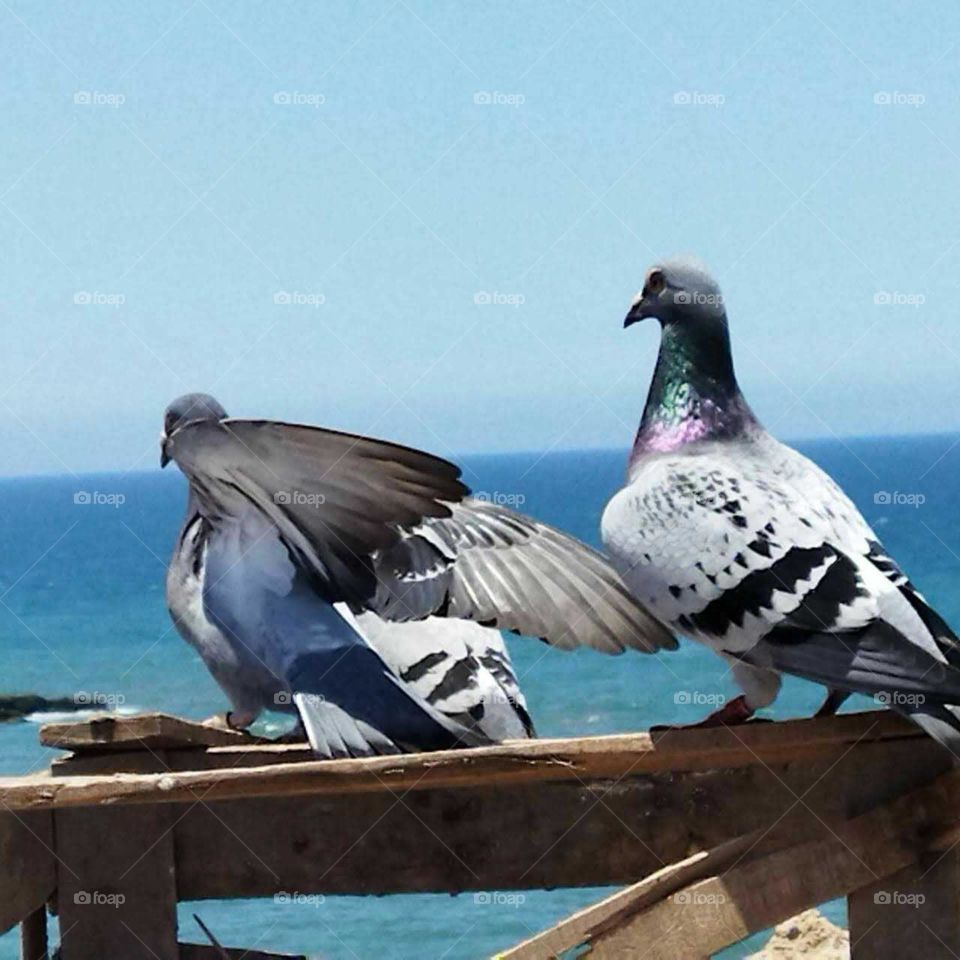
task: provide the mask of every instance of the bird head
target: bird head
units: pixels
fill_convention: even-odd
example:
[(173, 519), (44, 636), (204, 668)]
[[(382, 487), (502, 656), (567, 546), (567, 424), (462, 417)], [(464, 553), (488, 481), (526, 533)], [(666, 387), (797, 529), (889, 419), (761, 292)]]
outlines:
[(725, 316), (723, 298), (718, 285), (702, 264), (692, 258), (672, 258), (650, 268), (647, 272), (643, 288), (635, 298), (624, 322), (624, 328), (651, 317), (658, 319), (663, 326), (695, 320), (722, 320)]
[(164, 424), (161, 436), (161, 467), (165, 467), (170, 462), (169, 439), (177, 429), (187, 423), (204, 420), (221, 420), (227, 417), (226, 411), (214, 397), (201, 393), (190, 393), (179, 397), (167, 407), (164, 416)]

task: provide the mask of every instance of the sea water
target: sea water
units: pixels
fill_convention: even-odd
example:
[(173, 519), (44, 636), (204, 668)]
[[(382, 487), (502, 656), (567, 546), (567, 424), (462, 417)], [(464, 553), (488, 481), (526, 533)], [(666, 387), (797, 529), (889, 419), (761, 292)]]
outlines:
[[(164, 570), (182, 515), (185, 482), (175, 469), (162, 473), (31, 478), (0, 480), (0, 646), (4, 667), (0, 690), (85, 698), (92, 704), (126, 711), (149, 708), (201, 719), (225, 708), (224, 698), (197, 658), (172, 630), (163, 601)], [(181, 939), (205, 942), (192, 917), (197, 912), (224, 944), (344, 960), (372, 958), (474, 960), (501, 950), (609, 893), (601, 888), (480, 896), (312, 897), (301, 902), (233, 901), (181, 905)], [(948, 621), (960, 626), (960, 482), (960, 436), (815, 441), (798, 444), (846, 488), (892, 553)], [(509, 646), (540, 735), (561, 737), (635, 731), (656, 723), (691, 722), (705, 715), (711, 695), (736, 695), (723, 663), (689, 642), (672, 654), (610, 657), (589, 651), (561, 653), (532, 640), (510, 637)], [(479, 495), (519, 508), (596, 544), (602, 506), (623, 481), (625, 454), (621, 450), (463, 457), (466, 481)], [(21, 774), (46, 767), (52, 754), (38, 745), (36, 722), (0, 724), (0, 773)], [(809, 715), (819, 704), (823, 690), (812, 684), (789, 680), (769, 715), (778, 718)], [(16, 934), (0, 937), (0, 960), (17, 958)], [(761, 935), (726, 952), (725, 957), (743, 957), (765, 940)], [(844, 921), (842, 903), (826, 908), (834, 922)], [(846, 709), (871, 706), (863, 699)], [(318, 831), (337, 827), (318, 821)]]

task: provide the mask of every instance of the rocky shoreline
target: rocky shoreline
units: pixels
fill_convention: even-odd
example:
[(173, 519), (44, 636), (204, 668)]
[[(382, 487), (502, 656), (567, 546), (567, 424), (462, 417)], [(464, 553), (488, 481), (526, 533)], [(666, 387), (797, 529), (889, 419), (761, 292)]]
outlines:
[(67, 697), (49, 698), (36, 694), (0, 694), (0, 722), (7, 722), (19, 720), (35, 713), (58, 711), (78, 711), (90, 708), (88, 704), (78, 703), (76, 697)]

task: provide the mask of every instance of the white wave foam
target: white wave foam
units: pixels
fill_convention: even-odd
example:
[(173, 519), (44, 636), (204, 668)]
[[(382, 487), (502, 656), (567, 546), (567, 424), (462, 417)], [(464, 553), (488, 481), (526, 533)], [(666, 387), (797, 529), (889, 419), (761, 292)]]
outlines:
[(140, 707), (125, 705), (114, 710), (98, 709), (94, 710), (60, 711), (40, 711), (26, 715), (22, 718), (27, 722), (38, 724), (55, 723), (85, 722), (98, 715), (107, 714), (121, 716), (127, 716), (136, 714), (140, 712)]

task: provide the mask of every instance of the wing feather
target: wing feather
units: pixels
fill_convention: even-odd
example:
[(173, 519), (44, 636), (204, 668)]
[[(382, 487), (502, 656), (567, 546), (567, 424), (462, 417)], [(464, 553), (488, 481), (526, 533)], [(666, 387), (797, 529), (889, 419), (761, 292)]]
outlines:
[(564, 649), (583, 645), (614, 654), (629, 647), (648, 652), (676, 647), (676, 641), (670, 632), (634, 598), (608, 560), (592, 548), (552, 527), (501, 506), (471, 499), (452, 505), (448, 517), (430, 519), (378, 555), (375, 564), (380, 587), (370, 607), (389, 620), (405, 621), (436, 615), (472, 620), (522, 634), (535, 636)]
[(954, 674), (960, 658), (956, 638), (941, 618), (931, 611), (884, 549), (854, 504), (817, 465), (765, 434), (749, 442), (705, 445), (692, 452), (655, 457), (635, 471), (632, 483), (611, 500), (603, 521), (604, 541), (625, 578), (660, 617), (717, 650), (761, 666), (790, 672), (840, 688), (868, 692), (922, 689), (930, 695), (953, 695), (960, 687)]
[(371, 553), (391, 547), (400, 536), (400, 528), (418, 526), (425, 518), (450, 516), (450, 504), (463, 498), (467, 493), (455, 465), (426, 453), (379, 440), (314, 427), (267, 421), (227, 419), (220, 421), (193, 421), (177, 429), (168, 440), (168, 450), (191, 481), (204, 513), (211, 517), (235, 516), (251, 503), (275, 525), (300, 562), (325, 585), (332, 600), (365, 598), (375, 591)]

